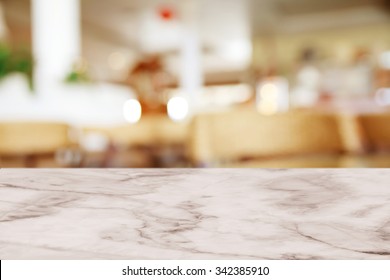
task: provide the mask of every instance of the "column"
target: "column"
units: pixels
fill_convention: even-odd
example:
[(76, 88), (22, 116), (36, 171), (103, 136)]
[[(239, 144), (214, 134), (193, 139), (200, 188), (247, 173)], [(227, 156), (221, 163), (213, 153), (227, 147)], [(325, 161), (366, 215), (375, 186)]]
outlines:
[(181, 63), (180, 82), (181, 90), (189, 102), (191, 107), (196, 106), (197, 100), (196, 95), (202, 90), (203, 85), (202, 52), (197, 22), (199, 5), (198, 1), (192, 1), (194, 0), (184, 2), (183, 11), (183, 31), (181, 51)]
[(79, 0), (32, 0), (32, 23), (33, 45), (33, 52), (35, 60), (35, 67), (34, 82), (35, 90), (39, 96), (46, 99), (52, 97), (61, 91), (61, 86), (66, 76), (71, 70), (74, 63), (80, 56), (81, 51), (80, 36), (80, 5)]

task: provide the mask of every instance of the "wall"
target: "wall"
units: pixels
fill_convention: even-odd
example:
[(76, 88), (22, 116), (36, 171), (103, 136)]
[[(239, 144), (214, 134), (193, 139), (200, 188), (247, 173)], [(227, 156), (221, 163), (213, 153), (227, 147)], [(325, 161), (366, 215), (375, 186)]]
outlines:
[(383, 23), (366, 26), (359, 26), (347, 28), (316, 31), (288, 34), (271, 35), (254, 38), (254, 45), (253, 64), (255, 68), (262, 69), (267, 68), (275, 64), (278, 66), (278, 70), (283, 74), (287, 74), (294, 70), (301, 51), (307, 47), (312, 47), (318, 50), (322, 58), (335, 59), (342, 63), (348, 63), (352, 58), (356, 48), (368, 48), (373, 54), (377, 54), (382, 51), (390, 49), (390, 23)]

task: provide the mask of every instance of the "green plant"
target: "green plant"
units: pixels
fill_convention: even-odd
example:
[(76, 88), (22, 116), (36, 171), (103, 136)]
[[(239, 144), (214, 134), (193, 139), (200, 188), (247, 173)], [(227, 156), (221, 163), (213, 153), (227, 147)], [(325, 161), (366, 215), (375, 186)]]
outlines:
[(33, 59), (31, 53), (22, 50), (16, 51), (13, 50), (6, 45), (2, 44), (4, 45), (0, 45), (0, 80), (13, 73), (21, 73), (27, 76), (29, 83), (30, 89), (34, 88), (33, 87)]
[(90, 79), (87, 70), (87, 62), (83, 59), (81, 58), (76, 61), (75, 61), (71, 70), (67, 75), (65, 78), (65, 83), (73, 84), (86, 83), (90, 82)]
[(66, 75), (65, 82), (70, 84), (85, 83), (90, 81), (86, 73), (85, 72), (81, 72), (76, 70), (72, 70), (67, 76)]

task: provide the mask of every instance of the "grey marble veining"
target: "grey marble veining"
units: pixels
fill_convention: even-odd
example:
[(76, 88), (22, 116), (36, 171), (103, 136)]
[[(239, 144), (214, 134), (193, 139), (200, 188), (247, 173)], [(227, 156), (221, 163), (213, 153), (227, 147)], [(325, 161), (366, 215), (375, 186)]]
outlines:
[(0, 259), (390, 259), (390, 170), (380, 169), (353, 170), (311, 169), (284, 170), (240, 169), (167, 169), (137, 170), (117, 169), (1, 169), (0, 174)]

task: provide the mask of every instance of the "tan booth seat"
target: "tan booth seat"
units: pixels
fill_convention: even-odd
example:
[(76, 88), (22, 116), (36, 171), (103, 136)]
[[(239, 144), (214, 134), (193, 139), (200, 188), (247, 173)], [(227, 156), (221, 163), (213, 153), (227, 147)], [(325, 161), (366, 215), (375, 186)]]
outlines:
[(188, 124), (184, 123), (178, 123), (174, 122), (165, 115), (147, 115), (142, 117), (138, 123), (134, 124), (128, 124), (110, 127), (88, 127), (83, 130), (84, 135), (92, 133), (97, 133), (102, 135), (107, 138), (109, 143), (115, 147), (115, 152), (111, 155), (101, 155), (104, 157), (115, 158), (114, 162), (110, 159), (108, 165), (124, 167), (124, 166), (133, 167), (155, 167), (155, 162), (157, 154), (161, 152), (161, 148), (174, 148), (178, 147), (183, 148), (187, 142), (188, 134)]
[(339, 167), (340, 154), (344, 151), (344, 145), (342, 137), (339, 131), (339, 124), (337, 116), (326, 114), (303, 112), (294, 112), (279, 114), (271, 116), (264, 116), (253, 110), (234, 110), (220, 113), (198, 115), (194, 118), (191, 129), (190, 150), (190, 156), (195, 166), (236, 167), (292, 168), (297, 167)]
[(83, 130), (85, 134), (92, 133), (99, 133), (107, 137), (113, 143), (126, 146), (146, 146), (160, 144), (179, 144), (186, 143), (188, 135), (188, 125), (185, 123), (175, 123), (166, 116), (156, 115), (150, 115), (148, 116), (143, 116), (139, 122), (135, 124), (127, 124), (118, 126), (106, 127), (87, 127)]
[(60, 150), (68, 147), (71, 143), (69, 139), (69, 129), (68, 125), (61, 123), (31, 122), (9, 122), (5, 123), (0, 123), (0, 165), (3, 167), (60, 167), (60, 165), (55, 159), (55, 154)]

